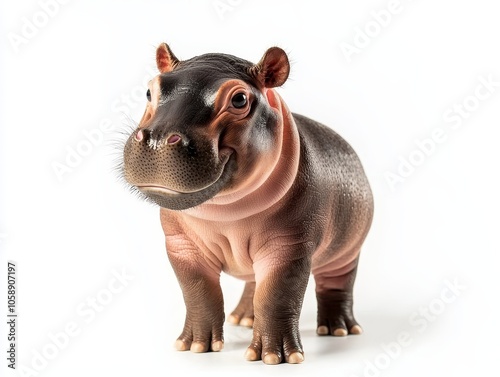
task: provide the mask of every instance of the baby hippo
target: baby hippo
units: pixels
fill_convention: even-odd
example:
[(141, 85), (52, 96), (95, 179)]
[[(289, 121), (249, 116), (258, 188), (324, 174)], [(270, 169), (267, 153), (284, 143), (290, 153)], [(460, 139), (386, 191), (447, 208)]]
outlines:
[(130, 135), (124, 147), (123, 172), (125, 180), (148, 200), (160, 206), (161, 223), (165, 234), (167, 253), (182, 290), (186, 307), (185, 325), (175, 345), (178, 350), (198, 352), (219, 351), (223, 348), (224, 313), (220, 277), (222, 271), (246, 282), (241, 300), (228, 319), (231, 323), (253, 327), (253, 338), (245, 354), (247, 360), (262, 360), (265, 364), (302, 363), (304, 356), (298, 325), (303, 299), (310, 274), (315, 278), (317, 303), (317, 334), (322, 335), (344, 336), (363, 332), (353, 315), (353, 289), (360, 250), (371, 224), (373, 213), (372, 193), (360, 161), (351, 146), (331, 129), (304, 116), (292, 113), (274, 88), (284, 84), (289, 74), (290, 66), (286, 53), (278, 47), (269, 48), (257, 64), (226, 54), (207, 54), (181, 61), (177, 59), (167, 44), (161, 44), (155, 53), (159, 74), (149, 82), (146, 109), (137, 129)]

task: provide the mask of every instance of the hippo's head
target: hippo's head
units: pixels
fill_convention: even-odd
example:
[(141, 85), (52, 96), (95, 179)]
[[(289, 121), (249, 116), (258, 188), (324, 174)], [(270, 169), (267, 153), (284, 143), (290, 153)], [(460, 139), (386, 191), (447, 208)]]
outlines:
[(147, 107), (138, 127), (130, 136), (125, 144), (123, 170), (125, 180), (148, 198), (162, 207), (174, 210), (182, 210), (196, 206), (216, 196), (242, 189), (261, 178), (263, 166), (273, 164), (278, 159), (276, 147), (281, 137), (278, 125), (280, 115), (273, 107), (266, 93), (270, 88), (281, 86), (289, 75), (288, 57), (282, 49), (275, 47), (268, 49), (258, 64), (225, 54), (206, 54), (180, 62), (165, 43), (157, 48), (156, 59), (160, 74), (150, 81), (147, 93)]

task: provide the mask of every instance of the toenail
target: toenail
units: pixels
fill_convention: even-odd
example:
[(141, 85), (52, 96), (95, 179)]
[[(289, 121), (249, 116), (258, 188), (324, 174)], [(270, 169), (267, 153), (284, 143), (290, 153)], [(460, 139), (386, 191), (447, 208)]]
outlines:
[(279, 355), (273, 354), (272, 353), (266, 355), (263, 360), (265, 364), (271, 365), (275, 365), (280, 363), (280, 358), (277, 356)]
[(355, 325), (351, 328), (350, 333), (353, 334), (358, 335), (363, 333), (363, 332), (362, 328), (359, 325)]
[(258, 360), (258, 358), (257, 354), (254, 349), (248, 348), (245, 353), (245, 359), (249, 361), (254, 361)]
[(190, 348), (191, 351), (197, 353), (204, 352), (204, 348), (203, 344), (197, 342), (193, 342)]
[(348, 333), (346, 329), (340, 328), (339, 328), (335, 330), (333, 334), (335, 336), (347, 336)]
[(188, 350), (186, 343), (179, 339), (175, 341), (175, 348), (179, 351), (184, 351)]
[(295, 352), (291, 354), (288, 359), (288, 363), (292, 364), (296, 364), (301, 363), (304, 361), (304, 355), (299, 352)]

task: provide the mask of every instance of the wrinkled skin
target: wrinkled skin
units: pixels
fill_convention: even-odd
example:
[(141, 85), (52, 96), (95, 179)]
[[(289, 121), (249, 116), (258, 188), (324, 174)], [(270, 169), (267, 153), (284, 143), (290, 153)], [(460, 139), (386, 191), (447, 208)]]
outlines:
[(176, 349), (196, 352), (217, 351), (223, 349), (223, 298), (219, 282), (222, 271), (246, 281), (242, 298), (228, 319), (231, 323), (253, 327), (253, 339), (245, 354), (246, 360), (263, 360), (266, 364), (301, 363), (304, 359), (298, 326), (303, 298), (310, 274), (314, 274), (318, 305), (317, 334), (340, 336), (361, 333), (361, 328), (354, 318), (352, 293), (361, 246), (368, 232), (373, 216), (372, 194), (361, 164), (352, 148), (332, 130), (303, 116), (291, 113), (274, 88), (282, 85), (288, 77), (289, 65), (285, 51), (275, 47), (268, 50), (258, 64), (225, 54), (207, 54), (180, 62), (165, 43), (157, 49), (157, 63), (160, 74), (149, 83), (147, 108), (138, 128), (130, 137), (124, 149), (124, 177), (149, 200), (160, 205), (161, 222), (166, 238), (167, 253), (182, 289), (186, 306), (186, 318), (183, 331), (176, 342)]

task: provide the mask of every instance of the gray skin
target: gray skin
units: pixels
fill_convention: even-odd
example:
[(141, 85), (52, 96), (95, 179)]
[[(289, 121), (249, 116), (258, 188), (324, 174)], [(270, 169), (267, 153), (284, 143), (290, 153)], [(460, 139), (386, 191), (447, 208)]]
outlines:
[(371, 190), (359, 159), (350, 145), (331, 129), (301, 115), (290, 113), (282, 99), (272, 88), (283, 85), (290, 73), (286, 52), (276, 47), (269, 49), (257, 64), (226, 54), (207, 54), (180, 62), (165, 43), (157, 49), (157, 63), (160, 73), (150, 84), (146, 111), (139, 125), (125, 144), (123, 170), (126, 181), (147, 199), (161, 206), (161, 222), (166, 238), (167, 253), (182, 289), (186, 306), (186, 318), (183, 330), (176, 343), (176, 349), (196, 352), (219, 351), (223, 348), (223, 298), (219, 280), (222, 271), (247, 281), (240, 303), (228, 318), (234, 324), (253, 327), (253, 339), (245, 354), (247, 360), (263, 360), (265, 364), (299, 363), (305, 360), (298, 325), (304, 295), (310, 274), (314, 274), (318, 304), (317, 331), (319, 335), (342, 336), (361, 333), (361, 328), (354, 318), (352, 293), (361, 246), (369, 230), (373, 214), (373, 200)]

